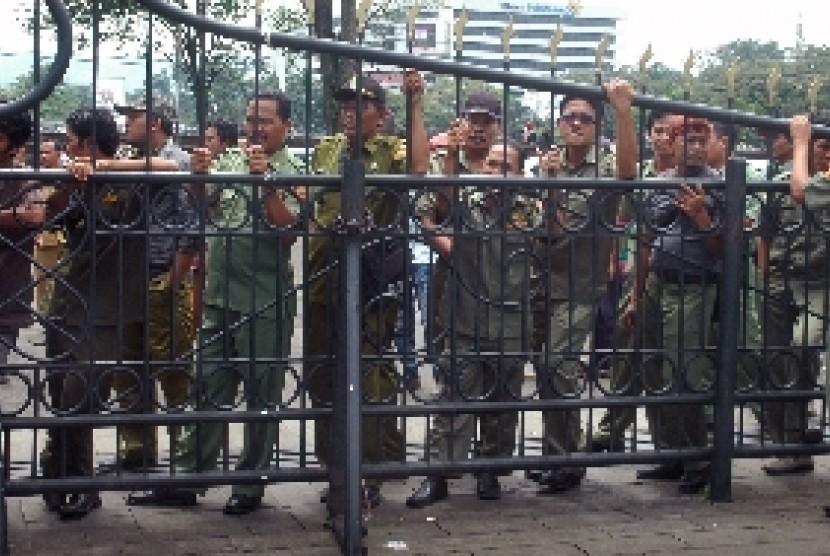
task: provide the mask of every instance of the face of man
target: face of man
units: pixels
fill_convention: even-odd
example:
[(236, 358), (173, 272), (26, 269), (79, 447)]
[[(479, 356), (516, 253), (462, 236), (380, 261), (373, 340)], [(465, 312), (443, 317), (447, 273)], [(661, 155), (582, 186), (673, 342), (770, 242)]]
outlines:
[(89, 147), (89, 142), (80, 138), (74, 133), (71, 130), (67, 129), (66, 134), (66, 141), (67, 139), (66, 150), (67, 154), (70, 158), (85, 157), (90, 157), (91, 153)]
[(220, 140), (218, 132), (215, 127), (211, 126), (205, 130), (205, 146), (210, 151), (213, 158), (215, 158), (224, 152), (227, 147), (227, 145)]
[(783, 133), (779, 133), (772, 138), (771, 149), (771, 156), (776, 162), (781, 163), (791, 160), (793, 152), (793, 146), (791, 141), (787, 135)]
[(45, 168), (56, 168), (60, 166), (60, 156), (56, 144), (52, 141), (46, 141), (41, 144), (40, 151), (41, 165)]
[(721, 168), (725, 165), (727, 156), (728, 138), (724, 136), (718, 136), (713, 133), (710, 137), (707, 153), (707, 161), (708, 165), (714, 168)]
[(670, 123), (667, 116), (654, 121), (649, 132), (649, 137), (655, 156), (673, 156), (674, 153), (670, 131)]
[(682, 130), (678, 131), (674, 138), (673, 144), (676, 160), (681, 162), (686, 168), (702, 168), (707, 165), (710, 136), (707, 129), (699, 126), (687, 128), (685, 135)]
[(558, 121), (558, 126), (565, 145), (575, 147), (582, 146), (586, 146), (594, 144), (596, 135), (596, 114), (593, 108), (587, 101), (579, 99), (573, 99), (564, 106)]
[(279, 112), (278, 100), (273, 99), (259, 99), (259, 101), (251, 100), (248, 105), (246, 113), (245, 132), (250, 145), (260, 144), (268, 155), (281, 151), (284, 147), (287, 137), (291, 129), (291, 119), (283, 119)]
[(519, 166), (519, 153), (515, 148), (509, 145), (505, 147), (503, 144), (496, 144), (491, 147), (485, 163), (485, 168), (484, 173), (491, 175), (521, 175), (522, 170)]
[[(379, 106), (376, 102), (364, 98), (361, 104), (360, 125), (360, 131), (364, 138), (369, 138), (376, 134), (382, 123), (386, 120), (388, 113), (386, 109)], [(340, 118), (344, 134), (352, 140), (356, 135), (358, 125), (357, 106), (357, 100), (348, 100), (340, 103)]]
[[(147, 130), (147, 113), (144, 111), (132, 111), (127, 113), (126, 118), (126, 125), (124, 141), (129, 144), (136, 147), (142, 147), (146, 144)], [(151, 126), (151, 132), (154, 130)]]
[(0, 131), (0, 162), (6, 163), (10, 162), (13, 158), (14, 154), (10, 148), (10, 144), (8, 136), (4, 133)]
[(830, 167), (830, 140), (826, 139), (816, 139), (813, 143), (813, 163), (816, 171), (822, 172), (827, 171)]
[(485, 150), (489, 152), (491, 148), (501, 134), (501, 127), (497, 118), (488, 113), (475, 113), (469, 113), (464, 115), (464, 119), (467, 125), (467, 129), (466, 148), (474, 150)]

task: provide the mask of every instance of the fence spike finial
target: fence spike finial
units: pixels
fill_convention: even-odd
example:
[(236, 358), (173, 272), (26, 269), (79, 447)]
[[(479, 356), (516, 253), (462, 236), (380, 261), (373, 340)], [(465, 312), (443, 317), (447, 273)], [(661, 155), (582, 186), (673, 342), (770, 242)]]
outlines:
[(420, 4), (419, 0), (414, 0), (410, 8), (407, 13), (407, 26), (408, 38), (410, 42), (414, 41), (415, 35), (415, 25), (420, 8)]
[(694, 51), (690, 49), (688, 58), (684, 64), (684, 89), (687, 94), (691, 93), (692, 85), (692, 69), (693, 69), (695, 60)]
[(810, 111), (812, 113), (816, 113), (818, 109), (818, 98), (819, 92), (822, 86), (822, 80), (820, 76), (816, 75), (813, 78), (808, 88), (807, 95)]
[(356, 11), (356, 25), (358, 34), (362, 34), (365, 29), (366, 24), (368, 20), (368, 15), (374, 1), (375, 0), (361, 0), (361, 1)]
[(653, 52), (652, 45), (653, 44), (649, 43), (647, 48), (642, 55), (639, 60), (639, 80), (641, 85), (645, 84), (648, 76), (647, 71), (647, 66), (649, 62), (653, 56)]
[(505, 63), (508, 63), (510, 58), (510, 41), (514, 33), (514, 22), (512, 14), (509, 18), (508, 24), (503, 31), (501, 39), (502, 41), (503, 54)]
[(558, 48), (564, 37), (564, 30), (560, 24), (558, 24), (556, 30), (552, 35), (550, 41), (550, 48), (551, 66), (555, 68), (556, 64), (558, 55)]
[(466, 8), (463, 8), (458, 18), (454, 24), (455, 46), (456, 51), (463, 51), (463, 32), (465, 27), (469, 20), (469, 16)]
[(778, 90), (778, 84), (782, 76), (781, 68), (777, 65), (772, 68), (772, 69), (767, 79), (767, 87), (769, 107), (772, 108), (777, 104)]
[(596, 49), (595, 62), (596, 71), (601, 72), (602, 70), (605, 54), (611, 42), (610, 36), (609, 34), (605, 34)]
[(728, 98), (733, 99), (735, 98), (736, 90), (736, 80), (737, 74), (739, 70), (739, 65), (736, 59), (730, 65), (726, 72), (727, 88), (727, 92)]

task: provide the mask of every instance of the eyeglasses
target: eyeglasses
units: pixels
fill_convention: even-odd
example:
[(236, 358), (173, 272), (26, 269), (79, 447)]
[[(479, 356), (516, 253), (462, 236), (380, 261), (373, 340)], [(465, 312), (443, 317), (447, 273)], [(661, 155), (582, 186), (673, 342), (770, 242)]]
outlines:
[(596, 123), (596, 118), (592, 115), (587, 113), (575, 112), (570, 112), (561, 115), (559, 119), (569, 124), (578, 123), (585, 125), (591, 125)]

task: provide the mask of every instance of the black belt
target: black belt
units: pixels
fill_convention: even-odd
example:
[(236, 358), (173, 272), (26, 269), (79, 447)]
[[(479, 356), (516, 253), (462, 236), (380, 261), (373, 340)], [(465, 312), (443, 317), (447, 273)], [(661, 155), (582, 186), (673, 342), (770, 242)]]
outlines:
[(680, 269), (653, 269), (653, 272), (665, 282), (674, 284), (697, 283), (704, 283), (715, 284), (719, 283), (720, 278), (720, 274), (713, 272), (697, 273), (679, 270)]

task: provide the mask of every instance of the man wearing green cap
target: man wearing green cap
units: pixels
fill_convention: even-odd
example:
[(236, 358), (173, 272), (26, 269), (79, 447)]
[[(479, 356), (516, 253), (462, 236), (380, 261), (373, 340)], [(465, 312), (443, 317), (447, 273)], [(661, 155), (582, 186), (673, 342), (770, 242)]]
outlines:
[[(378, 126), (387, 118), (386, 93), (379, 83), (365, 77), (358, 86), (354, 83), (337, 91), (334, 97), (340, 104), (341, 133), (322, 139), (315, 149), (311, 164), (311, 172), (323, 174), (342, 174), (343, 164), (358, 150), (367, 174), (407, 174), (405, 157), (401, 157), (403, 143), (399, 137), (378, 135)], [(335, 367), (339, 344), (343, 341), (337, 326), (340, 300), (343, 296), (339, 278), (341, 246), (329, 233), (312, 236), (309, 246), (307, 334), (305, 379), (308, 385), (312, 404), (318, 407), (330, 406), (333, 396)], [(394, 276), (376, 276), (374, 287), (363, 288), (363, 333), (362, 352), (366, 369), (363, 373), (364, 395), (371, 404), (395, 400), (398, 380), (394, 366), (387, 362), (366, 363), (366, 357), (379, 357), (391, 346), (398, 304), (383, 294), (389, 284), (399, 278)], [(395, 417), (363, 416), (363, 462), (370, 463), (402, 460), (404, 445)], [(404, 77), (404, 89), (412, 98), (412, 115), (410, 123), (411, 174), (425, 175), (429, 162), (429, 146), (423, 119), (423, 79), (417, 72), (407, 71)], [(402, 209), (408, 197), (404, 191), (366, 187), (366, 208), (374, 226), (381, 229), (405, 224)], [(341, 193), (334, 188), (322, 188), (312, 194), (315, 224), (323, 231), (335, 226), (341, 211)], [(330, 420), (322, 417), (315, 422), (315, 450), (320, 463), (329, 464)], [(366, 499), (372, 507), (380, 502), (379, 481), (367, 481)], [(364, 245), (363, 286), (367, 285), (369, 253), (380, 251)], [(400, 251), (406, 257), (405, 245)], [(375, 242), (388, 242), (385, 237)]]
[[(190, 391), (186, 365), (173, 363), (193, 347), (193, 330), (192, 289), (188, 279), (199, 248), (199, 241), (179, 239), (170, 232), (193, 218), (187, 191), (179, 185), (155, 188), (150, 201), (151, 212), (150, 229), (153, 233), (149, 239), (150, 271), (148, 293), (149, 377), (158, 378), (168, 407), (181, 407), (186, 401)], [(189, 170), (189, 155), (174, 142), (172, 136), (176, 113), (171, 104), (159, 97), (152, 97), (151, 102), (144, 96), (133, 103), (114, 107), (116, 112), (127, 117), (124, 144), (119, 149), (118, 157), (124, 159), (144, 159), (149, 151), (150, 156), (175, 162), (181, 172)], [(146, 426), (126, 426), (121, 429), (120, 464), (123, 469), (135, 469), (155, 465), (157, 456), (157, 429)], [(146, 413), (154, 412), (156, 405), (154, 381), (141, 381), (150, 387), (141, 389), (133, 373), (116, 373), (112, 384), (123, 408)], [(175, 439), (178, 435), (178, 427), (170, 427), (170, 433)]]

